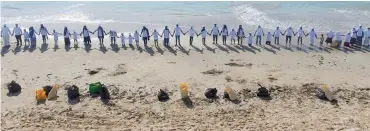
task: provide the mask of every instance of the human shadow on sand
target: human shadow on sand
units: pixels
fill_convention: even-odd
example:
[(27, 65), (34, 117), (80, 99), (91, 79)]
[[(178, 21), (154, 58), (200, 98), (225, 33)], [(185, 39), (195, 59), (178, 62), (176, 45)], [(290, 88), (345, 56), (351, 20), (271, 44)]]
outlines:
[(31, 45), (25, 45), (23, 49), (23, 52), (25, 52), (29, 50), (30, 46)]
[(201, 51), (198, 47), (197, 47), (193, 45), (190, 46), (198, 52), (202, 54), (203, 54), (203, 49), (204, 51), (203, 47)]
[(220, 50), (225, 52), (228, 53), (229, 53), (229, 50), (218, 44), (215, 44)]
[(177, 56), (177, 51), (172, 48), (172, 47), (168, 45), (169, 46), (165, 46), (168, 50), (176, 56)]
[(79, 45), (78, 44), (74, 44), (74, 47), (73, 47), (76, 51), (79, 47)]
[(193, 104), (192, 100), (188, 97), (184, 98), (182, 98), (184, 105), (188, 108), (193, 108), (194, 107)]
[(233, 47), (226, 44), (225, 45), (228, 49), (229, 50), (233, 51), (237, 53), (240, 53), (238, 50)]
[(92, 50), (91, 48), (91, 44), (84, 44), (85, 48), (84, 46), (84, 50), (88, 53)]
[(21, 46), (18, 46), (14, 49), (13, 50), (14, 55), (18, 55), (16, 54), (19, 53), (21, 50)]
[(70, 49), (71, 49), (73, 48), (69, 45), (65, 45), (65, 49), (67, 53)]
[(204, 47), (206, 47), (206, 49), (214, 53), (216, 53), (215, 50), (217, 48), (213, 48), (215, 49), (209, 47), (207, 44), (203, 44)]
[(116, 53), (118, 53), (120, 49), (117, 44), (110, 44), (111, 50), (115, 52)]
[(104, 46), (100, 46), (99, 50), (104, 54), (107, 52), (107, 48), (103, 45)]
[(241, 45), (240, 45), (242, 48), (252, 53), (256, 54), (256, 53), (253, 49), (248, 47), (249, 46)]
[(140, 45), (136, 45), (137, 50), (141, 53), (143, 52), (143, 50)]
[(277, 54), (276, 51), (270, 48), (263, 45), (261, 47), (265, 50), (272, 53), (276, 55)]
[(135, 48), (132, 44), (129, 44), (129, 47), (133, 50), (131, 51), (135, 50)]
[(184, 47), (180, 46), (177, 47), (179, 48), (181, 52), (186, 53), (184, 54), (189, 55), (190, 49), (187, 51)]
[(48, 45), (49, 44), (45, 43), (41, 45), (41, 48), (39, 48), (41, 53), (43, 53), (49, 49), (48, 46)]
[(145, 46), (145, 51), (149, 54), (151, 55), (149, 56), (154, 56), (154, 52), (152, 48), (153, 47), (150, 47), (146, 45)]
[(162, 56), (164, 52), (159, 46), (155, 46), (157, 50), (157, 52), (161, 54)]

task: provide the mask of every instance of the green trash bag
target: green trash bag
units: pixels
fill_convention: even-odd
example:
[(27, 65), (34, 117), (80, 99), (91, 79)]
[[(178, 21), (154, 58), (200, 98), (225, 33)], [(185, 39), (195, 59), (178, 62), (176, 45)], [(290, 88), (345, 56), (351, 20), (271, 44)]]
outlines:
[(96, 94), (100, 93), (102, 85), (100, 82), (95, 82), (97, 83), (93, 83), (89, 84), (89, 90), (90, 94)]

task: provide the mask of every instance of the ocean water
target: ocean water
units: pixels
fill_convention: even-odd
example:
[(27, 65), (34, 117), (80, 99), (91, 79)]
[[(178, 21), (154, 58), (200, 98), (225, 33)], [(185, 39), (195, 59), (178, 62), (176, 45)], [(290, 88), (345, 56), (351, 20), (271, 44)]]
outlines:
[(300, 25), (307, 31), (313, 27), (318, 31), (322, 32), (330, 30), (336, 31), (347, 32), (353, 27), (361, 24), (365, 27), (370, 26), (370, 2), (231, 2), (227, 1), (223, 2), (1, 2), (1, 24), (6, 24), (11, 28), (18, 22), (22, 28), (27, 28), (33, 25), (37, 30), (42, 22), (50, 31), (54, 28), (58, 32), (62, 32), (63, 27), (67, 25), (70, 30), (75, 30), (80, 33), (84, 24), (91, 30), (95, 30), (100, 23), (106, 30), (114, 29), (120, 32), (132, 32), (136, 30), (140, 30), (144, 24), (151, 30), (155, 29), (162, 31), (165, 25), (168, 25), (171, 30), (176, 23), (185, 28), (192, 26), (198, 30), (203, 26), (210, 30), (215, 22), (221, 27), (222, 24), (227, 24), (229, 28), (236, 28), (241, 23), (247, 31), (253, 31), (258, 25), (262, 25), (265, 30), (272, 31), (278, 26), (284, 30), (291, 25), (296, 30)]

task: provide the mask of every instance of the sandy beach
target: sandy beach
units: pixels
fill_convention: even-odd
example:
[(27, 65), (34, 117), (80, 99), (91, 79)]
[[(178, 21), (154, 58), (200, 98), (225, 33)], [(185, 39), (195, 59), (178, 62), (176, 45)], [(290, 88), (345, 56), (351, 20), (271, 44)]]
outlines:
[[(297, 50), (294, 38), (291, 50), (285, 49), (285, 42), (281, 41), (280, 46), (276, 45), (269, 46), (264, 44), (260, 46), (234, 45), (228, 41), (226, 46), (221, 44), (217, 45), (211, 43), (211, 37), (207, 37), (207, 45), (202, 45), (200, 37), (196, 38), (193, 47), (188, 44), (188, 36), (181, 37), (182, 48), (174, 46), (174, 38), (170, 39), (171, 48), (165, 48), (160, 41), (160, 48), (156, 48), (151, 40), (148, 47), (144, 47), (141, 40), (140, 48), (132, 47), (123, 48), (119, 41), (117, 46), (111, 45), (106, 37), (105, 42), (106, 49), (99, 48), (97, 41), (93, 41), (91, 50), (85, 50), (84, 44), (80, 40), (79, 47), (64, 48), (64, 40), (59, 40), (60, 49), (54, 50), (51, 38), (47, 47), (40, 44), (41, 39), (37, 40), (38, 48), (34, 50), (15, 48), (14, 40), (11, 38), (12, 46), (9, 50), (2, 53), (1, 64), (1, 130), (127, 130), (223, 130), (227, 131), (236, 130), (255, 130), (259, 131), (276, 130), (283, 130), (296, 131), (302, 130), (341, 131), (361, 131), (370, 130), (370, 60), (370, 49), (357, 47), (338, 49), (330, 48), (325, 51), (317, 49), (309, 49), (307, 42), (303, 50)], [(58, 91), (58, 98), (54, 100), (48, 100), (43, 104), (37, 104), (35, 97), (35, 89), (55, 83), (61, 85)], [(88, 84), (99, 81), (106, 85), (112, 98), (108, 104), (103, 104), (99, 98), (91, 98), (88, 93)], [(314, 87), (319, 87), (326, 83), (338, 100), (336, 104), (318, 99), (315, 95)], [(74, 84), (79, 87), (81, 95), (81, 101), (77, 103), (69, 103), (66, 88)], [(255, 93), (259, 87), (256, 83), (261, 83), (271, 91), (272, 100), (263, 100), (258, 98)], [(235, 103), (223, 98), (223, 90), (227, 85), (238, 93), (240, 102)], [(181, 100), (179, 85), (183, 81), (189, 85), (190, 99), (193, 103), (185, 103)], [(6, 86), (13, 79), (22, 86), (22, 92), (18, 94), (9, 94)], [(204, 96), (205, 88), (217, 88), (219, 99), (211, 100)], [(163, 102), (158, 101), (156, 96), (159, 89), (165, 89), (170, 95), (170, 100)], [(88, 73), (93, 70), (98, 71), (95, 75)]]

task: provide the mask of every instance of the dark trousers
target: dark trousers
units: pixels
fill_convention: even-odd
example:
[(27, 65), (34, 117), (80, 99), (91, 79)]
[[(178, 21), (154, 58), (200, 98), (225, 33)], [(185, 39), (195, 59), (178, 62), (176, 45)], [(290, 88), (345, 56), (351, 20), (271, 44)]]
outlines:
[(169, 44), (169, 38), (164, 38), (164, 44), (168, 46)]
[(257, 35), (256, 40), (256, 44), (260, 44), (261, 46), (261, 35)]
[(216, 42), (217, 44), (218, 39), (218, 35), (213, 35), (213, 42)]
[(189, 41), (190, 39), (190, 45), (192, 45), (193, 41), (193, 37), (191, 35)]
[(176, 35), (175, 38), (175, 39), (176, 46), (178, 42), (180, 46), (181, 45), (180, 42), (180, 35)]
[(22, 42), (21, 35), (15, 35), (15, 37), (17, 41), (17, 45), (19, 45), (19, 42), (22, 46)]
[(301, 45), (302, 43), (302, 37), (298, 37), (298, 42), (297, 42), (299, 45), (299, 41)]
[(224, 35), (222, 37), (223, 44), (226, 44), (227, 37), (228, 36)]
[(147, 45), (148, 37), (143, 37), (143, 39), (144, 45)]
[(111, 37), (111, 44), (116, 44), (116, 37)]
[(362, 45), (362, 42), (363, 38), (362, 40), (363, 36), (357, 36), (357, 45), (361, 45), (360, 46)]
[(99, 36), (101, 37), (98, 37), (100, 44), (103, 44), (104, 40), (104, 36)]
[(65, 44), (66, 45), (70, 45), (70, 43), (71, 43), (69, 38), (64, 38)]
[(288, 40), (290, 45), (291, 41), (291, 36), (286, 36), (286, 43), (288, 43)]
[(243, 38), (243, 37), (238, 36), (237, 40), (238, 38), (238, 45), (240, 40), (240, 44), (242, 44)]
[(275, 37), (275, 44), (278, 44), (279, 46), (279, 37)]
[(46, 43), (46, 38), (47, 36), (46, 35), (42, 35), (43, 44), (44, 43)]

